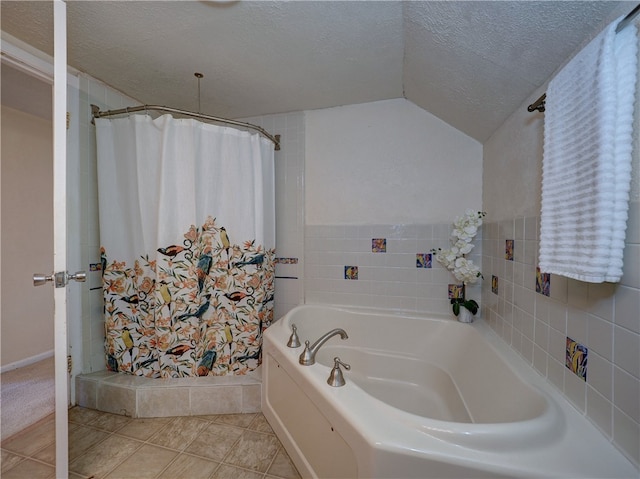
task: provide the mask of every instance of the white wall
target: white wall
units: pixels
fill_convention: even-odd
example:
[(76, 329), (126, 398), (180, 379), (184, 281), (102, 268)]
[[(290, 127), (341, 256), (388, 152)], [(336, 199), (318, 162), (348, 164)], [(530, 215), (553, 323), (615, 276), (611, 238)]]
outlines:
[[(434, 260), (428, 268), (417, 267), (416, 254), (429, 254), (431, 248), (448, 247), (452, 221), (468, 208), (482, 209), (482, 145), (403, 98), (306, 112), (305, 197), (305, 302), (353, 305), (399, 310), (450, 314), (451, 307), (448, 296), (448, 285), (457, 283), (454, 277)], [(372, 239), (386, 239), (385, 253), (372, 251)], [(358, 267), (358, 280), (345, 278), (345, 267)], [(469, 287), (467, 296), (480, 302), (480, 287)], [(479, 263), (482, 249), (479, 235), (472, 258)]]
[(305, 194), (306, 224), (311, 225), (334, 224), (395, 224), (448, 222), (468, 208), (480, 208), (482, 199), (482, 145), (404, 98), (306, 112), (306, 151)]
[(50, 286), (33, 288), (32, 275), (37, 272), (50, 274), (53, 270), (53, 162), (52, 125), (51, 121), (3, 106), (1, 122), (2, 131), (1, 156), (2, 181), (1, 190), (2, 219), (1, 234), (2, 299), (1, 310), (2, 323), (1, 328), (1, 365), (5, 366), (53, 351), (53, 294)]
[[(485, 281), (483, 287), (483, 316), (500, 336), (542, 375), (558, 388), (577, 409), (583, 413), (638, 467), (640, 463), (640, 200), (640, 83), (636, 95), (635, 139), (633, 157), (633, 178), (624, 259), (624, 274), (620, 283), (589, 284), (551, 274), (549, 296), (536, 292), (535, 282), (539, 239), (539, 223), (543, 130), (544, 114), (529, 113), (526, 108), (530, 101), (524, 102), (492, 136), (484, 145), (483, 206), (488, 213), (484, 227), (483, 262), (485, 278), (498, 278), (498, 294), (491, 291), (491, 281)], [(588, 348), (586, 380), (581, 379), (564, 366), (567, 336)], [(505, 260), (505, 240), (515, 240), (514, 261)], [(533, 93), (530, 100), (537, 98), (544, 90)]]
[[(483, 173), (483, 207), (488, 214), (488, 219), (494, 221), (521, 216), (534, 216), (540, 213), (540, 193), (542, 177), (543, 129), (544, 115), (539, 113), (529, 113), (525, 107), (517, 109), (502, 126), (483, 145), (484, 166)], [(545, 90), (541, 90), (531, 95), (531, 98), (538, 98)]]
[[(447, 244), (452, 220), (468, 207), (481, 207), (481, 145), (408, 101), (399, 99), (320, 110), (242, 119), (282, 136), (282, 151), (276, 153), (277, 258), (281, 261), (276, 265), (276, 317), (280, 317), (299, 302), (361, 305), (404, 310), (449, 313), (448, 284), (456, 282), (453, 277), (436, 263), (429, 269), (416, 268), (416, 255)], [(371, 239), (387, 237), (387, 254), (374, 254), (371, 250)], [(360, 275), (358, 281), (344, 280), (344, 265), (359, 265)], [(459, 194), (441, 183), (455, 181), (466, 185)], [(470, 287), (469, 296), (480, 301), (480, 287)], [(482, 250), (480, 240), (472, 258), (479, 262)], [(449, 168), (460, 171), (453, 175)]]

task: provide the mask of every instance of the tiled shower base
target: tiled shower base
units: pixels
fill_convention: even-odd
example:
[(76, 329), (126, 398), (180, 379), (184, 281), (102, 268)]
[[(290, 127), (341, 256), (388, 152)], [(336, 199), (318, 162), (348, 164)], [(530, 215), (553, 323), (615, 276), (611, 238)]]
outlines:
[(105, 371), (75, 376), (77, 405), (106, 412), (138, 418), (224, 414), (247, 413), (259, 412), (261, 401), (261, 373), (260, 368), (250, 375), (238, 376), (159, 379), (153, 379)]

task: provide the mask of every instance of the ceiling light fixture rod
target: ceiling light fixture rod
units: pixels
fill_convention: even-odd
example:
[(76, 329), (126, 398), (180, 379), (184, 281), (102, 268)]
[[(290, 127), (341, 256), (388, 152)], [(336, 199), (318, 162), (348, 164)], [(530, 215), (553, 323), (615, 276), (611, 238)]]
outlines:
[[(640, 3), (635, 8), (620, 21), (616, 28), (615, 32), (618, 33), (630, 24), (640, 13)], [(527, 108), (528, 111), (531, 112), (535, 111), (544, 112), (545, 110), (546, 93), (545, 93), (537, 99), (534, 103), (530, 104)]]
[(162, 112), (178, 114), (208, 121), (223, 123), (250, 129), (258, 132), (273, 142), (275, 146), (275, 151), (280, 151), (280, 141), (281, 135), (272, 135), (259, 126), (234, 120), (216, 117), (212, 116), (164, 106), (154, 105), (145, 105), (128, 107), (116, 110), (100, 111), (100, 107), (92, 104), (91, 107), (93, 119), (99, 118), (150, 110)]

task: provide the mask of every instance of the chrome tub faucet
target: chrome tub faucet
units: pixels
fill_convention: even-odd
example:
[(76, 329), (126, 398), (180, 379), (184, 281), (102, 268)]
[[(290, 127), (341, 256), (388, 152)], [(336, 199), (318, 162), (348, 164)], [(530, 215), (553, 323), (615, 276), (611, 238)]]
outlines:
[(299, 363), (303, 365), (311, 365), (315, 363), (315, 357), (317, 352), (323, 344), (327, 341), (332, 337), (339, 334), (342, 340), (349, 338), (347, 334), (342, 328), (337, 328), (328, 332), (322, 336), (314, 343), (310, 346), (309, 340), (305, 340), (305, 347), (303, 351), (299, 357)]

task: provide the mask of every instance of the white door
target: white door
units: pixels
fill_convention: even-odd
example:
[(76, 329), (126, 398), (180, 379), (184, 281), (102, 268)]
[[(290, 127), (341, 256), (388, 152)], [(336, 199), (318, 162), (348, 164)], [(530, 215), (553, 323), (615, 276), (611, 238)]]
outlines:
[(71, 275), (67, 271), (67, 206), (66, 202), (67, 194), (67, 47), (66, 3), (62, 0), (54, 0), (54, 61), (53, 84), (53, 133), (54, 165), (53, 169), (54, 183), (53, 191), (54, 219), (54, 272), (50, 274), (34, 274), (34, 285), (38, 286), (51, 282), (54, 287), (54, 339), (55, 361), (55, 414), (56, 436), (56, 478), (68, 478), (68, 421), (69, 391), (67, 321), (67, 285), (70, 280), (85, 281), (85, 275), (82, 271)]
[[(53, 262), (54, 272), (45, 274), (34, 274), (34, 285), (42, 285), (52, 283), (54, 299), (55, 400), (56, 448), (56, 478), (68, 478), (68, 420), (69, 392), (67, 318), (67, 283), (71, 280), (84, 281), (85, 277), (83, 272), (68, 274), (66, 267), (67, 261), (67, 180), (67, 84), (66, 5), (63, 0), (54, 0), (54, 64), (52, 69), (50, 63), (25, 51), (9, 42), (2, 42), (3, 56), (10, 64), (48, 83), (53, 79), (53, 165), (54, 183), (53, 187), (54, 255)], [(69, 287), (80, 287), (73, 284)]]

